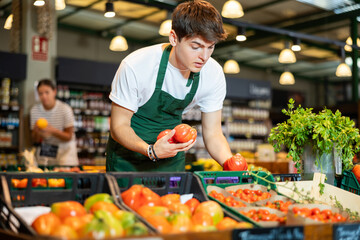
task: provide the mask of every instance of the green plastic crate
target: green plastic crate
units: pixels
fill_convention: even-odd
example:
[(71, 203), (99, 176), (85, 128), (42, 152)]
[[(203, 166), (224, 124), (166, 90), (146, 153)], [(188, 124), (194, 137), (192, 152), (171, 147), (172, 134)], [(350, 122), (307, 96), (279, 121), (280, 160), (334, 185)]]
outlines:
[(341, 180), (340, 188), (346, 190), (355, 194), (360, 195), (360, 185), (355, 176), (353, 172), (349, 171), (344, 171), (343, 174), (343, 176)]

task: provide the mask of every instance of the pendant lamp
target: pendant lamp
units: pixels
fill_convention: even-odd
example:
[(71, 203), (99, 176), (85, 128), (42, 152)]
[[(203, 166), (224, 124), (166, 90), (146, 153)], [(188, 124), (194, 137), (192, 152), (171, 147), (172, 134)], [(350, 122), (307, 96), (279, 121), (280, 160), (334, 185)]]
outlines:
[(236, 74), (240, 72), (240, 68), (238, 64), (235, 60), (231, 59), (227, 61), (226, 61), (224, 65), (224, 73), (229, 74)]
[(223, 17), (228, 18), (239, 18), (243, 16), (244, 14), (243, 9), (241, 5), (238, 1), (234, 0), (228, 0), (223, 6), (223, 8), (221, 14)]
[(340, 52), (339, 53), (341, 60), (341, 61), (336, 70), (335, 76), (336, 75), (338, 77), (350, 77), (352, 76), (352, 72), (350, 68), (345, 62), (345, 50), (344, 48), (340, 48)]
[(288, 71), (286, 71), (282, 73), (280, 77), (279, 82), (282, 85), (291, 85), (295, 84), (295, 79), (292, 73)]
[(13, 18), (13, 14), (10, 14), (7, 18), (4, 25), (4, 29), (10, 30), (12, 27)]
[(163, 21), (161, 25), (160, 26), (159, 30), (159, 34), (163, 36), (169, 36), (172, 28), (172, 20), (168, 19), (164, 21)]
[[(346, 41), (346, 45), (344, 47), (345, 51), (350, 52), (352, 51), (352, 49), (351, 45), (353, 45), (353, 42), (351, 37), (349, 36)], [(357, 40), (357, 46), (360, 47), (360, 40), (358, 37)]]
[(65, 1), (66, 0), (55, 0), (55, 9), (57, 10), (61, 10), (65, 9), (66, 6)]
[(45, 1), (43, 0), (35, 0), (33, 4), (33, 5), (38, 7), (43, 6), (45, 5)]
[(294, 40), (293, 38), (293, 45), (291, 46), (291, 50), (295, 52), (300, 51), (301, 51), (301, 46), (300, 44), (301, 42), (299, 38), (295, 38)]
[(296, 61), (296, 57), (294, 53), (290, 48), (289, 50), (289, 43), (287, 42), (285, 43), (285, 47), (280, 53), (278, 59), (279, 63), (288, 64), (295, 63)]
[(105, 7), (105, 11), (104, 16), (108, 18), (111, 18), (115, 16), (114, 6), (112, 2), (111, 1), (107, 1), (109, 2), (106, 2)]
[(246, 31), (244, 27), (238, 27), (238, 35), (236, 36), (236, 40), (242, 42), (242, 41), (246, 41), (247, 39), (246, 35)]
[(110, 43), (109, 49), (112, 51), (126, 51), (128, 48), (127, 40), (121, 35), (119, 34), (113, 38)]

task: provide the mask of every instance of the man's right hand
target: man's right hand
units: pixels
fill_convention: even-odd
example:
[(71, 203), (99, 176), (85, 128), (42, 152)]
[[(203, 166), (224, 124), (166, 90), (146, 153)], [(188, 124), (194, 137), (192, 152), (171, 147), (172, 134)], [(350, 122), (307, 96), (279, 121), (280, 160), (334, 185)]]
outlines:
[(170, 139), (174, 136), (175, 132), (175, 130), (174, 129), (169, 132), (169, 133), (158, 140), (156, 142), (154, 145), (154, 149), (155, 153), (159, 159), (173, 157), (179, 152), (186, 151), (193, 147), (196, 141), (191, 140), (185, 143), (169, 143), (169, 139)]

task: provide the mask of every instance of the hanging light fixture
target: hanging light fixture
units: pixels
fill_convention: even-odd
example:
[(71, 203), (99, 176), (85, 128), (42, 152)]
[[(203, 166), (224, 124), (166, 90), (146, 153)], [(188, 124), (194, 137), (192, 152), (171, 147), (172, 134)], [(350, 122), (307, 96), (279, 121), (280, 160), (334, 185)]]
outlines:
[(106, 1), (105, 7), (105, 11), (104, 16), (108, 18), (111, 18), (115, 16), (114, 6), (112, 1), (108, 1), (107, 3)]
[[(352, 49), (351, 45), (353, 45), (353, 42), (351, 37), (349, 36), (346, 41), (346, 45), (344, 47), (345, 51), (350, 52), (352, 51)], [(360, 47), (360, 40), (358, 37), (357, 40), (357, 46)]]
[(238, 35), (236, 36), (236, 40), (242, 42), (242, 41), (246, 41), (247, 37), (246, 36), (246, 31), (244, 27), (238, 27)]
[(43, 6), (45, 5), (45, 1), (43, 0), (35, 0), (33, 4), (33, 5), (38, 7)]
[(4, 29), (10, 30), (12, 27), (13, 18), (13, 14), (10, 14), (7, 18), (4, 25)]
[(120, 30), (118, 31), (117, 32), (117, 36), (116, 36), (111, 40), (109, 48), (112, 51), (126, 51), (128, 48), (127, 40), (121, 34)]
[(172, 28), (172, 20), (168, 19), (164, 21), (163, 21), (161, 25), (160, 26), (159, 30), (159, 34), (163, 36), (169, 36)]
[(55, 9), (57, 10), (61, 10), (65, 9), (66, 6), (65, 1), (66, 0), (55, 0)]
[(300, 43), (301, 45), (301, 40), (299, 38), (295, 38), (294, 40), (293, 38), (293, 45), (291, 46), (291, 50), (295, 52), (300, 51), (301, 51), (301, 47)]
[(295, 63), (296, 61), (296, 57), (294, 53), (290, 48), (289, 50), (289, 44), (287, 41), (285, 44), (285, 48), (281, 51), (279, 56), (278, 59), (279, 62), (285, 64)]
[(221, 14), (223, 17), (228, 18), (239, 18), (243, 16), (244, 14), (243, 9), (241, 5), (238, 1), (234, 0), (228, 0), (223, 6), (223, 8)]
[(231, 59), (227, 61), (226, 61), (224, 65), (224, 73), (231, 74), (236, 74), (240, 72), (240, 68), (238, 64), (235, 60)]
[(286, 71), (282, 73), (280, 77), (279, 82), (282, 85), (291, 85), (295, 84), (295, 79), (292, 73), (286, 70), (284, 70)]
[(336, 70), (335, 76), (336, 75), (338, 77), (350, 77), (352, 76), (352, 72), (350, 68), (345, 62), (345, 55), (344, 48), (341, 48), (340, 51), (341, 62), (338, 66)]

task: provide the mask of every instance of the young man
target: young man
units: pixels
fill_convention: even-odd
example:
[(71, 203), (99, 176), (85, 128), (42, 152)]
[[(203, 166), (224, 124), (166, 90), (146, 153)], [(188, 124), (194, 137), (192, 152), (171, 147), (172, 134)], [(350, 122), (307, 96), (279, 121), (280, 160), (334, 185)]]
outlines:
[(172, 14), (172, 28), (169, 38), (170, 44), (159, 44), (138, 50), (129, 55), (122, 61), (113, 81), (110, 96), (112, 104), (110, 134), (107, 149), (106, 171), (185, 171), (184, 151), (189, 150), (195, 143), (191, 141), (185, 143), (171, 144), (167, 141), (175, 134), (174, 130), (167, 135), (157, 141), (157, 134), (166, 129), (172, 129), (181, 122), (182, 114), (198, 104), (202, 113), (202, 133), (206, 148), (212, 157), (222, 165), (232, 154), (221, 127), (221, 111), (226, 92), (226, 83), (222, 68), (215, 60), (210, 57), (214, 50), (216, 43), (225, 39), (227, 35), (224, 30), (221, 16), (217, 10), (209, 3), (205, 1), (190, 1), (179, 4)]
[[(39, 165), (47, 165), (78, 166), (78, 160), (74, 129), (74, 116), (73, 111), (69, 105), (56, 99), (56, 88), (54, 83), (48, 79), (42, 79), (37, 86), (37, 90), (41, 103), (37, 104), (31, 108), (30, 115), (30, 119), (32, 138), (34, 142), (39, 144), (36, 155), (37, 155), (37, 160)], [(45, 118), (49, 124), (44, 128), (39, 128), (36, 123), (39, 118)]]

